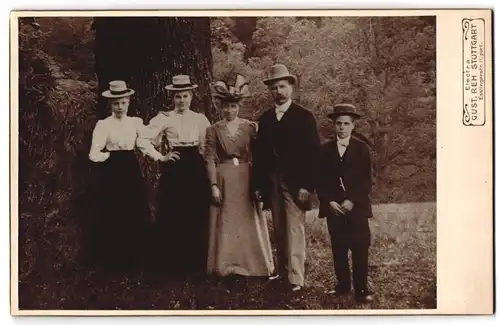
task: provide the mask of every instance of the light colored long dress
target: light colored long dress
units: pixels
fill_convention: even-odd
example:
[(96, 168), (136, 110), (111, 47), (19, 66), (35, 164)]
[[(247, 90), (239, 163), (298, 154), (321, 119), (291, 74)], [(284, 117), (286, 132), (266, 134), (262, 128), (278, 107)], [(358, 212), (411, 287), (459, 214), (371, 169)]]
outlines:
[(251, 146), (252, 140), (256, 133), (255, 125), (248, 120), (240, 119), (240, 123), (235, 133), (231, 134), (226, 121), (221, 121), (213, 125), (207, 130), (206, 149), (205, 157), (209, 175), (212, 184), (217, 184), (222, 194), (222, 205), (212, 204), (210, 211), (209, 240), (209, 247), (207, 268), (209, 274), (216, 274), (222, 276), (237, 274), (245, 276), (269, 276), (274, 270), (274, 266), (268, 228), (265, 217), (252, 198), (251, 181), (251, 166), (249, 162), (251, 155)]

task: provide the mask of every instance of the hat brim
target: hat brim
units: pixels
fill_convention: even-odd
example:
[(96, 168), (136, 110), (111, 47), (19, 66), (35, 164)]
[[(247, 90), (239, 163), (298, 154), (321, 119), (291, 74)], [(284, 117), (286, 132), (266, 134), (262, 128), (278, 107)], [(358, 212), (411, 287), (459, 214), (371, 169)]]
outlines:
[(294, 85), (295, 84), (297, 83), (297, 77), (294, 75), (283, 75), (285, 76), (273, 77), (275, 78), (270, 78), (263, 80), (263, 83), (266, 85), (268, 85), (273, 82), (280, 80), (292, 80)]
[(327, 114), (327, 117), (331, 119), (334, 119), (339, 116), (351, 116), (357, 119), (361, 118), (362, 117), (360, 114), (351, 112), (334, 112), (336, 113), (331, 113)]
[(131, 89), (128, 89), (127, 92), (120, 94), (112, 94), (110, 90), (107, 90), (102, 93), (102, 96), (108, 98), (119, 98), (128, 97), (136, 93), (135, 92), (135, 91)]
[(236, 103), (240, 102), (249, 97), (250, 96), (235, 96), (229, 95), (225, 96), (221, 95), (214, 95), (213, 98), (221, 101), (222, 102), (227, 102)]
[(176, 87), (175, 88), (173, 84), (169, 84), (171, 85), (168, 85), (164, 88), (170, 91), (179, 91), (192, 90), (198, 88), (198, 85), (194, 84), (195, 85), (180, 88)]

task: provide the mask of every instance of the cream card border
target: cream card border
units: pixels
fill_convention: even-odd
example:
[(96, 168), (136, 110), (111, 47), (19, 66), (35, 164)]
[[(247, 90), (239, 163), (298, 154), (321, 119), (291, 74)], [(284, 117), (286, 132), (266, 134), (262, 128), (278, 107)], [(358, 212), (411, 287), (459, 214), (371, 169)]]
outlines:
[[(491, 314), (493, 310), (493, 159), (492, 78), (492, 12), (488, 10), (416, 10), (197, 10), (175, 11), (22, 11), (12, 12), (10, 29), (11, 39), (11, 139), (10, 163), (11, 171), (11, 315), (292, 315), (305, 314), (309, 315), (414, 314)], [(20, 311), (17, 304), (18, 204), (17, 192), (18, 188), (18, 95), (18, 31), (17, 18), (25, 16), (112, 16), (306, 16), (406, 16), (435, 15), (437, 19), (437, 286), (437, 309), (421, 310), (332, 310), (296, 311), (292, 310), (186, 311), (41, 311)], [(463, 18), (482, 18), (485, 22), (485, 118), (485, 124), (481, 126), (467, 126), (463, 125), (462, 96), (462, 22)]]

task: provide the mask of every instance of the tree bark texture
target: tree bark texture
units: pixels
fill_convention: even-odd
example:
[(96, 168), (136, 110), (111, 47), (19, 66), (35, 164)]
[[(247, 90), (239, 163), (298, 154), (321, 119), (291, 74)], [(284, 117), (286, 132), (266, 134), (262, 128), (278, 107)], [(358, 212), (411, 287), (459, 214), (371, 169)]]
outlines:
[[(211, 97), (210, 86), (212, 75), (211, 33), (209, 17), (95, 17), (93, 27), (95, 31), (95, 59), (98, 84), (98, 97), (97, 118), (103, 118), (111, 114), (106, 99), (101, 96), (102, 92), (108, 89), (110, 80), (124, 80), (136, 93), (131, 98), (129, 115), (142, 117), (146, 125), (160, 111), (167, 111), (173, 109), (172, 94), (164, 88), (172, 82), (172, 76), (179, 74), (187, 74), (198, 87), (194, 92), (192, 107), (194, 111), (204, 113), (212, 123), (218, 119), (215, 106)], [(152, 162), (146, 157), (141, 157), (140, 161), (148, 186), (147, 190), (152, 203), (159, 177), (158, 165)], [(155, 205), (151, 204), (152, 215), (155, 215)]]
[[(212, 79), (212, 59), (210, 43), (210, 29), (209, 18), (203, 17), (119, 17), (97, 17), (94, 22), (94, 26), (96, 33), (95, 54), (99, 96), (108, 86), (109, 81), (118, 79), (126, 81), (130, 87), (136, 91), (132, 101), (130, 114), (142, 117), (147, 123), (158, 111), (171, 109), (171, 95), (163, 88), (171, 82), (172, 76), (178, 74), (186, 74), (191, 76), (193, 82), (199, 85), (193, 101), (193, 110), (205, 113), (211, 122), (215, 115), (215, 108), (211, 99), (209, 86)], [(99, 118), (110, 114), (105, 104), (105, 100), (100, 98), (97, 111)]]

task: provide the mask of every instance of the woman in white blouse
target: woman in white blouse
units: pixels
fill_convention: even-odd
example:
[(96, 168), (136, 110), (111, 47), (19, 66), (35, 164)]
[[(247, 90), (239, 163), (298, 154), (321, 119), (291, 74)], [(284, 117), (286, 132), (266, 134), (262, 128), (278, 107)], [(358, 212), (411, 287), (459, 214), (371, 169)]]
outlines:
[(94, 129), (89, 155), (89, 159), (96, 164), (97, 171), (96, 206), (97, 210), (94, 218), (91, 253), (92, 260), (100, 265), (115, 267), (119, 269), (139, 266), (144, 252), (145, 234), (146, 227), (150, 219), (150, 213), (143, 176), (138, 161), (134, 152), (138, 135), (144, 125), (141, 118), (128, 116), (128, 110), (130, 102), (130, 96), (134, 94), (134, 90), (128, 88), (124, 81), (117, 80), (109, 82), (109, 89), (101, 94), (109, 100), (109, 105), (112, 112), (110, 116), (97, 122)]
[[(163, 111), (153, 118), (140, 136), (137, 143), (142, 152), (154, 160), (160, 162), (161, 169), (156, 210), (157, 243), (153, 246), (158, 250), (155, 254), (159, 267), (163, 268), (173, 276), (204, 276), (206, 269), (206, 263), (208, 247), (208, 217), (210, 204), (211, 190), (203, 156), (205, 145), (206, 129), (211, 125), (205, 115), (191, 110), (191, 103), (193, 96), (193, 90), (197, 88), (197, 84), (192, 84), (189, 76), (183, 75), (173, 76), (172, 84), (164, 87), (173, 93), (173, 99), (174, 109), (167, 112)], [(165, 154), (160, 153), (154, 146), (159, 144), (162, 139), (166, 140), (164, 148)]]

